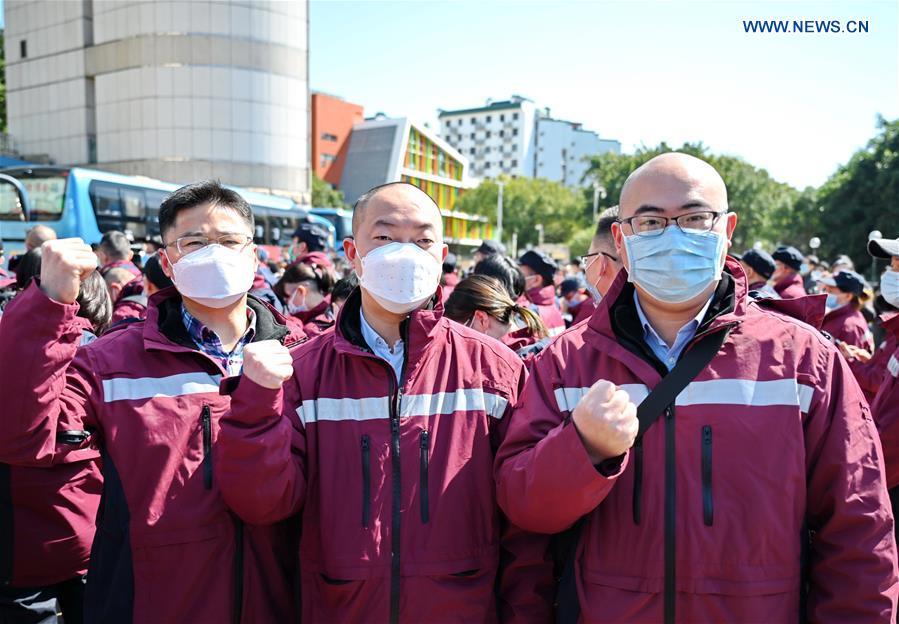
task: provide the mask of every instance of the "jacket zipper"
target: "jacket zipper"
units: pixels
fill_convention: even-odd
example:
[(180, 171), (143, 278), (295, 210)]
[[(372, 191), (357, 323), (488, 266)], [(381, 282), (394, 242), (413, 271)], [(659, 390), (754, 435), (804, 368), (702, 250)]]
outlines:
[(674, 624), (675, 620), (676, 576), (676, 545), (675, 540), (676, 518), (676, 510), (675, 433), (674, 406), (670, 404), (665, 413), (665, 481), (666, 485), (665, 494), (664, 566), (665, 570), (664, 593), (664, 623), (669, 624)]
[(404, 345), (404, 355), (400, 378), (397, 380), (392, 367), (385, 363), (390, 374), (391, 384), (396, 383), (391, 420), (392, 489), (391, 548), (390, 618), (391, 624), (399, 624), (400, 600), (400, 580), (401, 514), (402, 500), (400, 446), (400, 415), (405, 377), (410, 347), (408, 339), (408, 332), (409, 320), (405, 319), (401, 325), (400, 330)]
[(421, 519), (422, 523), (429, 523), (429, 480), (428, 473), (429, 451), (429, 430), (422, 430), (420, 437), (420, 503)]
[(712, 428), (708, 425), (702, 426), (702, 447), (701, 451), (703, 512), (704, 524), (707, 526), (713, 526), (713, 503), (712, 480)]
[(361, 439), (362, 473), (362, 526), (368, 529), (370, 520), (370, 438), (368, 434), (364, 434)]
[(242, 520), (233, 515), (235, 526), (234, 585), (234, 601), (233, 624), (240, 624), (242, 619), (244, 582), (243, 578), (244, 566), (244, 526)]
[(634, 524), (639, 525), (641, 521), (642, 509), (642, 488), (643, 466), (643, 439), (641, 435), (635, 440), (634, 447), (634, 476), (632, 502)]
[(212, 490), (213, 480), (212, 449), (211, 410), (210, 405), (203, 405), (201, 415), (201, 419), (203, 435), (203, 472), (205, 489)]

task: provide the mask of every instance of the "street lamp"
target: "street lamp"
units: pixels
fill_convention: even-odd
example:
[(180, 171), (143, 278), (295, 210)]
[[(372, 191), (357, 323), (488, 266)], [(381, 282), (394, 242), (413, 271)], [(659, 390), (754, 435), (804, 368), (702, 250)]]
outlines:
[(538, 224), (534, 227), (538, 232), (538, 247), (542, 248), (544, 241), (544, 224)]
[(808, 245), (812, 250), (816, 250), (820, 247), (821, 243), (821, 239), (820, 238), (816, 236), (817, 237), (812, 237), (809, 241)]
[(502, 243), (503, 225), (503, 196), (504, 182), (500, 181), (497, 181), (498, 190), (497, 209), (497, 219), (496, 238), (497, 242)]
[(593, 223), (595, 224), (597, 220), (598, 212), (598, 205), (600, 198), (606, 198), (606, 190), (599, 182), (594, 182), (593, 185), (594, 194), (593, 197)]

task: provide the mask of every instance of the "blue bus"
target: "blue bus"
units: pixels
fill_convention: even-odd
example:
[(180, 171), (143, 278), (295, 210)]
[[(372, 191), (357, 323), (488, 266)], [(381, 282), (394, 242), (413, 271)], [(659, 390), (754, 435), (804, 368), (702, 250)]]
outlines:
[[(15, 253), (24, 249), (26, 231), (38, 223), (54, 228), (60, 238), (79, 237), (89, 243), (98, 243), (105, 231), (122, 230), (135, 241), (142, 241), (158, 235), (158, 209), (165, 196), (181, 186), (141, 176), (131, 176), (76, 167), (28, 166), (3, 169), (0, 175), (0, 203), (0, 236), (9, 252)], [(290, 244), (293, 231), (301, 220), (313, 220), (329, 232), (332, 244), (337, 242), (336, 230), (329, 220), (312, 214), (288, 198), (231, 187), (242, 195), (253, 208), (256, 225), (255, 242), (268, 250), (271, 257), (277, 259), (283, 246)], [(14, 180), (3, 181), (7, 175)]]
[(345, 238), (352, 238), (352, 211), (347, 209), (314, 207), (310, 209), (310, 213), (320, 216), (328, 220), (334, 226), (338, 244)]

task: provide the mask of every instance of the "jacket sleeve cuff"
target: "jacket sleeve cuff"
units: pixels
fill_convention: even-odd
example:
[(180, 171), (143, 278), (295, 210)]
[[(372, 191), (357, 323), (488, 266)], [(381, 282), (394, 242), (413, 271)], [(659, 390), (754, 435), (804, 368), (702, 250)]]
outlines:
[(576, 473), (575, 480), (582, 483), (601, 482), (617, 478), (623, 472), (627, 462), (628, 452), (617, 457), (608, 459), (594, 465), (582, 440), (580, 434), (572, 421), (568, 418), (559, 434), (559, 441), (567, 447)]
[(10, 303), (7, 313), (23, 305), (29, 317), (40, 320), (39, 326), (46, 327), (62, 328), (62, 333), (77, 326), (78, 331), (81, 332), (81, 324), (78, 320), (77, 314), (80, 309), (78, 303), (66, 304), (54, 300), (41, 290), (37, 280), (33, 280), (31, 284)]
[(283, 400), (283, 388), (273, 389), (261, 386), (244, 375), (227, 377), (220, 382), (220, 394), (231, 397), (231, 408), (228, 415), (229, 420), (251, 424), (259, 422), (269, 417), (280, 417)]

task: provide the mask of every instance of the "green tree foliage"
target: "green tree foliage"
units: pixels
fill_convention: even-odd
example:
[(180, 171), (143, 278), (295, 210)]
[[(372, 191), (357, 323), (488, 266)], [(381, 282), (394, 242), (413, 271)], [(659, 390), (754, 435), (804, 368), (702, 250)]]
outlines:
[[(584, 220), (583, 199), (579, 192), (570, 189), (560, 184), (543, 179), (517, 178), (503, 177), (504, 189), (503, 197), (504, 217), (503, 222), (504, 242), (510, 241), (513, 233), (517, 233), (519, 248), (538, 243), (537, 225), (542, 224), (544, 228), (544, 241), (548, 243), (566, 243), (577, 230), (587, 224)], [(491, 222), (496, 223), (498, 191), (497, 180), (489, 179), (462, 195), (456, 205), (456, 210), (490, 217)]]
[(880, 230), (885, 237), (899, 237), (899, 120), (888, 121), (880, 117), (878, 124), (879, 132), (865, 147), (854, 154), (847, 164), (840, 167), (817, 192), (818, 211), (811, 210), (817, 235), (822, 239), (821, 256), (831, 261), (837, 254), (845, 253), (852, 257), (858, 269), (867, 272), (872, 260), (866, 252), (868, 236), (872, 230)]
[(320, 208), (346, 208), (347, 206), (343, 192), (336, 189), (313, 173), (312, 176), (312, 206)]

